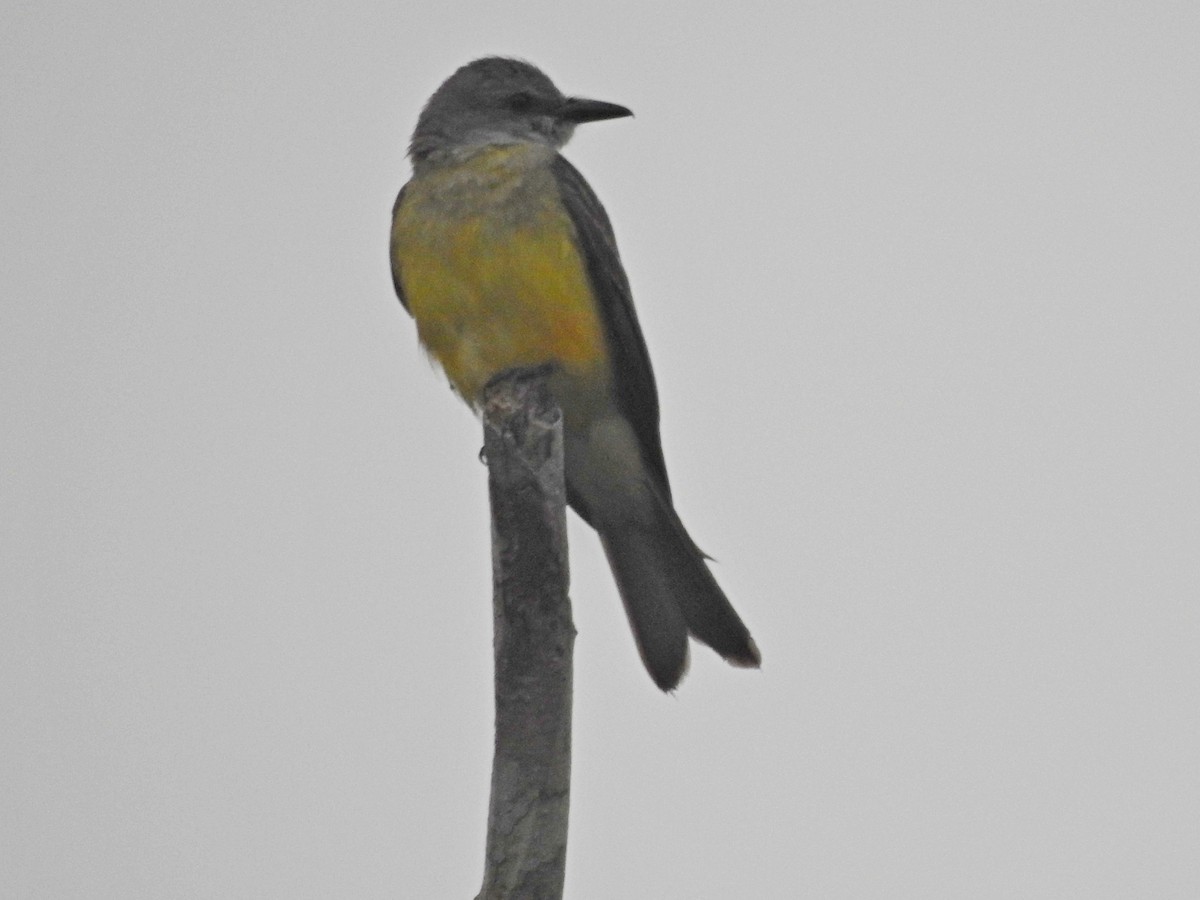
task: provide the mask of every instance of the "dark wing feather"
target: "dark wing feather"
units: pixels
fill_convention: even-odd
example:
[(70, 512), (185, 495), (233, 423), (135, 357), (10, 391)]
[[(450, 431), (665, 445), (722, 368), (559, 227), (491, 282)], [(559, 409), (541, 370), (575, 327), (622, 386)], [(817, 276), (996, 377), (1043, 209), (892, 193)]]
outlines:
[[(401, 304), (405, 310), (411, 313), (403, 290), (399, 263), (395, 253), (389, 247), (389, 254), (394, 288)], [(407, 183), (400, 191), (393, 207), (393, 221), (403, 201), (407, 187)]]
[(620, 260), (612, 227), (603, 206), (581, 174), (563, 156), (557, 156), (551, 167), (562, 201), (573, 223), (604, 326), (609, 349), (618, 408), (632, 424), (646, 464), (657, 478), (658, 487), (669, 501), (670, 489), (661, 445), (657, 391), (648, 352), (634, 311), (629, 284)]

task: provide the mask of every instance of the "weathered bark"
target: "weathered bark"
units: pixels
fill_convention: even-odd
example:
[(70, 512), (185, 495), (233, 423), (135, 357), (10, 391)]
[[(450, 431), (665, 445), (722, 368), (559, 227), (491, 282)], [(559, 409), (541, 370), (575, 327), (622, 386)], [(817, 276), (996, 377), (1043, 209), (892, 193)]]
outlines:
[(495, 737), (484, 882), (477, 900), (557, 900), (562, 897), (565, 869), (569, 799), (574, 628), (569, 604), (561, 414), (545, 385), (545, 371), (520, 371), (496, 380), (486, 390), (483, 414), (491, 507), (494, 587)]

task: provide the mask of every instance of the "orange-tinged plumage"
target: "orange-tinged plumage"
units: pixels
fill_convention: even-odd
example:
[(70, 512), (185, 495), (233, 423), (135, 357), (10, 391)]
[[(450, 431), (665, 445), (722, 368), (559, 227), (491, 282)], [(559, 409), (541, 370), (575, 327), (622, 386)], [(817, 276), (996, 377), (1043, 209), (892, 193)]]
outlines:
[(607, 381), (607, 356), (603, 328), (570, 221), (541, 155), (543, 148), (521, 145), (486, 149), (457, 166), (445, 167), (411, 183), (397, 211), (392, 232), (392, 251), (398, 262), (405, 295), (422, 343), (441, 366), (464, 399), (475, 404), (486, 381), (507, 369), (556, 361), (569, 381)]

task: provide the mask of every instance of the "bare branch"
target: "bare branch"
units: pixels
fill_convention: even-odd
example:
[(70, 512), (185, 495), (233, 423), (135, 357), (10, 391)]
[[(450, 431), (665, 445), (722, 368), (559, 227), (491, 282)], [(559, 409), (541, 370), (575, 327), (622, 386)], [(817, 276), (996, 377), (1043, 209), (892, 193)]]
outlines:
[(487, 386), (483, 416), (492, 518), (496, 724), (484, 883), (477, 900), (557, 900), (563, 896), (569, 800), (573, 648), (575, 633), (569, 604), (561, 414), (546, 386), (544, 370), (510, 372)]

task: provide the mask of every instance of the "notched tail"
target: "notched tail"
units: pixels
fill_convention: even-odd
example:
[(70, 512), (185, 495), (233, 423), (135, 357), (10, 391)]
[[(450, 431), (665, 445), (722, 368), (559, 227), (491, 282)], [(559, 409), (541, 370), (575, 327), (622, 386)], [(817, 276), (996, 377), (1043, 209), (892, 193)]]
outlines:
[(655, 682), (663, 690), (672, 690), (685, 673), (688, 659), (687, 634), (706, 644), (734, 666), (760, 667), (761, 655), (749, 632), (709, 570), (704, 557), (692, 541), (668, 502), (659, 500), (653, 521), (648, 526), (605, 529), (601, 537), (643, 661)]

